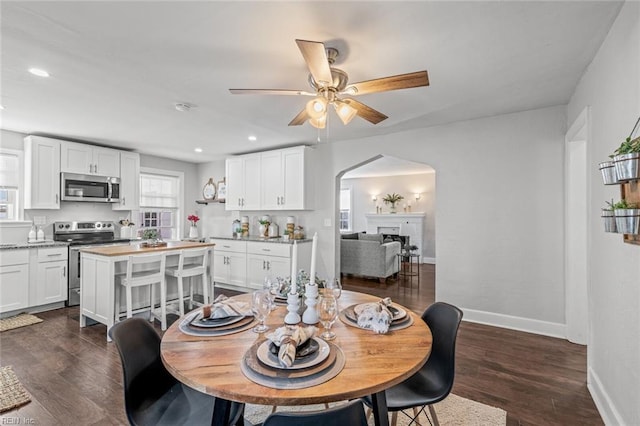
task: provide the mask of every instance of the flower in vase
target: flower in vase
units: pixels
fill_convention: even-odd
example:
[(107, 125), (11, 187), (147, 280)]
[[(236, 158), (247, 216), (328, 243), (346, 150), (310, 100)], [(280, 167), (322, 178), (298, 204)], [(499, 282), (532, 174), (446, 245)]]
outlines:
[(192, 226), (196, 226), (197, 223), (200, 219), (197, 215), (193, 214), (194, 215), (189, 215), (187, 219), (190, 221), (191, 225)]

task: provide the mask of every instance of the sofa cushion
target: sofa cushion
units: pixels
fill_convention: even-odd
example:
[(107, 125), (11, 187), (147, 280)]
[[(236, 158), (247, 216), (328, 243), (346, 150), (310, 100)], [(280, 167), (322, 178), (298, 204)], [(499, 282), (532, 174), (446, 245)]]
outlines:
[(381, 245), (383, 241), (383, 235), (381, 234), (368, 234), (362, 233), (358, 234), (358, 240), (369, 241), (374, 241), (379, 242)]

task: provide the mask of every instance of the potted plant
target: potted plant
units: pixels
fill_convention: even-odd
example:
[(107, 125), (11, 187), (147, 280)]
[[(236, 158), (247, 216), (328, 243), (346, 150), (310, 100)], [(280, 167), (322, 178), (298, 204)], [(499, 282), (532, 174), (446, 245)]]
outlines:
[(405, 198), (403, 196), (395, 193), (391, 194), (387, 194), (383, 199), (384, 204), (391, 204), (390, 209), (390, 213), (396, 213), (396, 203), (400, 201)]
[(613, 207), (616, 223), (617, 232), (624, 234), (640, 234), (640, 207), (635, 203), (628, 203), (625, 199), (613, 204)]
[(625, 140), (614, 152), (610, 157), (612, 158), (614, 163), (616, 176), (618, 181), (624, 181), (636, 179), (640, 179), (640, 137), (633, 139), (633, 141), (629, 135)]
[(607, 201), (607, 207), (602, 208), (601, 216), (604, 222), (605, 232), (613, 233), (617, 233), (616, 221), (614, 211), (614, 204), (612, 198), (611, 202)]
[(157, 240), (158, 238), (158, 233), (156, 229), (145, 229), (142, 233), (142, 238), (143, 240), (152, 241), (152, 242)]

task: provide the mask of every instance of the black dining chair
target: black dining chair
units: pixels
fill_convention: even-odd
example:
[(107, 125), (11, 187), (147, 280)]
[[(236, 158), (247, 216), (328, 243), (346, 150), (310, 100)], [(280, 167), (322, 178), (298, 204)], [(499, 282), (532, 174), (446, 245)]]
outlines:
[[(130, 425), (198, 425), (211, 424), (215, 398), (184, 385), (171, 375), (163, 365), (160, 354), (160, 346), (161, 338), (151, 324), (143, 318), (134, 317), (118, 323), (110, 329), (110, 334), (119, 351), (123, 368), (125, 409)], [(230, 425), (243, 425), (244, 404), (231, 403)]]
[[(457, 334), (463, 314), (459, 308), (443, 302), (437, 302), (428, 307), (422, 314), (422, 318), (431, 330), (433, 338), (432, 350), (429, 359), (419, 371), (403, 382), (385, 390), (388, 411), (393, 412), (392, 422), (395, 426), (398, 410), (411, 418), (415, 420), (427, 405), (435, 426), (439, 425), (436, 413), (432, 405), (443, 400), (448, 396), (452, 389), (455, 375), (455, 350)], [(372, 407), (371, 397), (366, 397), (362, 399), (368, 407)], [(413, 417), (405, 412), (408, 408), (413, 408)]]
[(333, 425), (368, 426), (363, 404), (360, 400), (355, 400), (346, 404), (329, 408), (324, 410), (303, 412), (275, 412), (268, 416), (262, 426), (322, 426)]

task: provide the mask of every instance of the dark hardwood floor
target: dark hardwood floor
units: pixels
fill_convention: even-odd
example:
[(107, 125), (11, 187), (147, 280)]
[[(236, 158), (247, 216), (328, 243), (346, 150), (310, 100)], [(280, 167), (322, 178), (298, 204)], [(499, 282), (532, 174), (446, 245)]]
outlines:
[[(44, 323), (0, 333), (0, 365), (11, 365), (22, 383), (32, 396), (32, 402), (23, 407), (0, 415), (0, 424), (26, 424), (51, 425), (109, 425), (127, 424), (123, 403), (122, 376), (119, 357), (115, 345), (106, 343), (104, 326), (97, 325), (79, 329), (77, 308), (67, 308), (37, 314), (44, 319)], [(586, 348), (562, 340), (492, 327), (463, 322), (458, 337), (456, 382), (452, 391), (458, 395), (505, 409), (508, 413), (507, 424), (540, 425), (598, 425), (602, 423), (586, 387)], [(395, 301), (420, 313), (434, 300), (435, 266), (422, 265), (419, 286), (415, 278), (411, 288), (407, 282), (390, 280), (386, 283), (355, 277), (343, 277), (343, 284), (346, 289), (367, 292), (381, 296), (390, 296)]]

